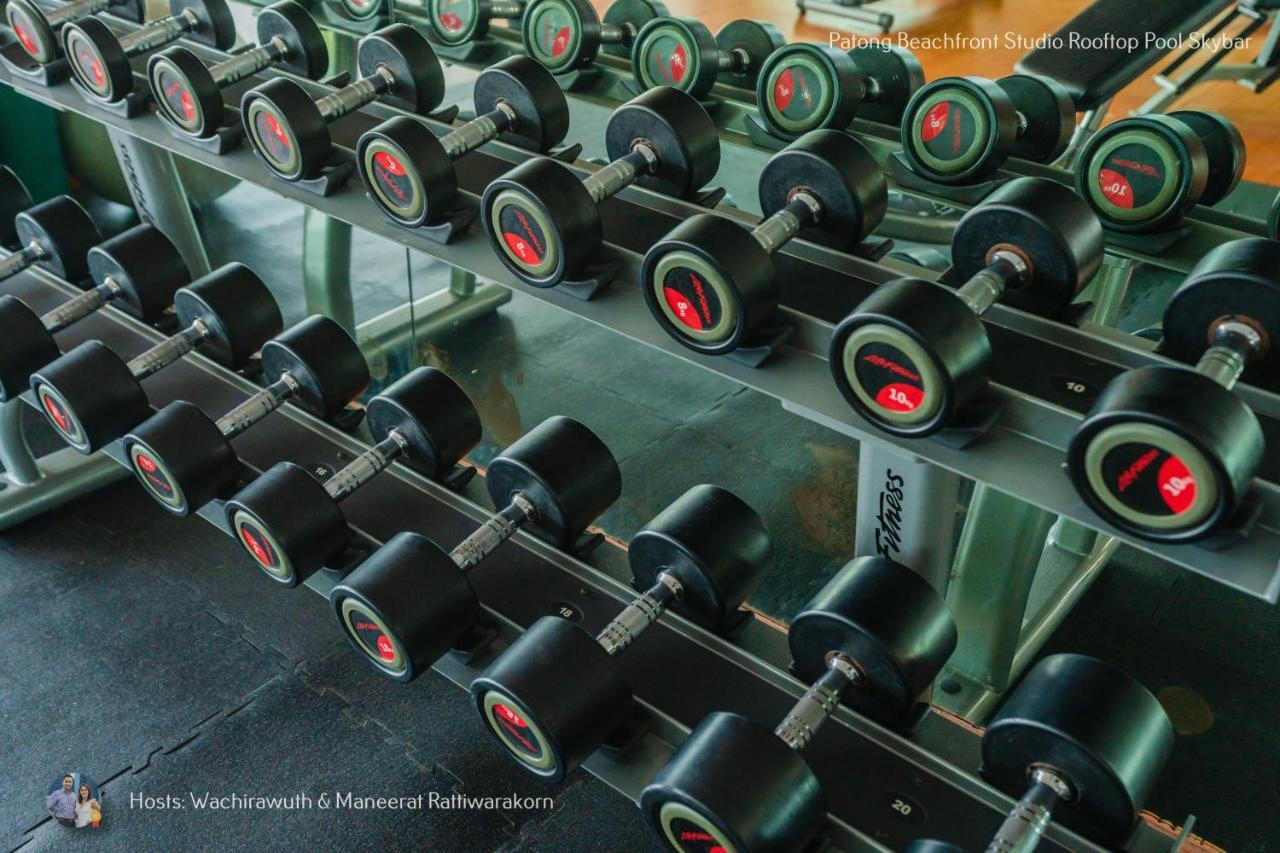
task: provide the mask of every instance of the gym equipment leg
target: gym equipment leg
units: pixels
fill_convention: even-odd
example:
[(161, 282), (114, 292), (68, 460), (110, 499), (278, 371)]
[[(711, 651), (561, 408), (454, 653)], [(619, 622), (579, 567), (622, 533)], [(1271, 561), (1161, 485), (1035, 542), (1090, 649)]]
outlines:
[(190, 204), (170, 152), (114, 128), (107, 127), (108, 134), (137, 211), (141, 219), (162, 231), (179, 251), (193, 277), (201, 277), (210, 271), (209, 260), (195, 223)]
[(0, 405), (0, 464), (5, 470), (0, 476), (0, 530), (7, 529), (26, 520), (128, 476), (130, 472), (103, 453), (86, 457), (70, 448), (61, 449), (38, 460), (31, 453), (22, 430), (21, 419), (25, 403), (15, 399)]
[(368, 354), (376, 352), (390, 353), (407, 346), (417, 347), (417, 341), (435, 339), (462, 324), (486, 315), (511, 299), (510, 289), (491, 283), (479, 284), (474, 274), (460, 268), (450, 268), (450, 285), (390, 310), (359, 325), (356, 336), (362, 350)]
[(303, 228), (303, 275), (306, 313), (320, 313), (333, 319), (349, 332), (355, 333), (354, 305), (350, 278), (352, 233), (351, 225), (330, 218), (308, 206), (304, 211)]
[(859, 449), (859, 460), (855, 556), (883, 556), (908, 566), (924, 577), (940, 595), (945, 596), (950, 577), (960, 479), (958, 475), (900, 451), (872, 442), (862, 442)]

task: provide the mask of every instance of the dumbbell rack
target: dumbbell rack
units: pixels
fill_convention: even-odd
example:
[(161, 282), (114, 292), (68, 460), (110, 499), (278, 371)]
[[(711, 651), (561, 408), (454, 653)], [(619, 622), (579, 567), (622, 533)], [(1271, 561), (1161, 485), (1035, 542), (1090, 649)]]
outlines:
[[(1186, 272), (1212, 248), (1243, 235), (1266, 236), (1265, 222), (1212, 207), (1196, 206), (1183, 220), (1184, 233), (1167, 250), (1156, 253), (1132, 244), (1108, 246), (1110, 253), (1174, 272)], [(769, 153), (784, 148), (785, 142), (770, 135), (759, 122), (754, 92), (717, 82), (708, 103), (710, 115), (720, 130), (722, 141), (759, 153), (761, 166)], [(875, 156), (885, 172), (890, 188), (921, 200), (959, 207), (969, 207), (958, 199), (898, 180), (894, 163), (902, 148), (898, 128), (857, 118), (850, 128)], [(617, 96), (633, 84), (631, 65), (625, 58), (601, 52), (594, 62), (595, 75), (565, 90), (575, 99), (612, 111), (626, 99)], [(1074, 176), (1070, 170), (1011, 157), (990, 180), (1005, 181), (1021, 176), (1040, 177), (1073, 187)], [(490, 49), (483, 61), (491, 63), (503, 57), (523, 54), (519, 31), (505, 25), (490, 28), (484, 44)], [(920, 217), (898, 218), (891, 209), (882, 231), (901, 230), (903, 238), (923, 240)], [(395, 18), (427, 31), (427, 19), (419, 9), (397, 9)], [(442, 51), (443, 60), (479, 70), (484, 64), (464, 57), (457, 61)]]
[[(936, 710), (926, 710), (910, 739), (884, 729), (842, 708), (821, 731), (809, 755), (831, 803), (829, 833), (835, 849), (851, 852), (900, 848), (915, 837), (944, 832), (958, 842), (978, 850), (999, 825), (1012, 801), (976, 778), (979, 731)], [(675, 746), (710, 708), (733, 711), (758, 720), (780, 718), (806, 688), (785, 672), (788, 656), (784, 634), (765, 620), (752, 619), (733, 641), (714, 635), (673, 614), (656, 623), (623, 663), (651, 725), (649, 733), (622, 753), (599, 752), (585, 767), (632, 799), (672, 754)], [(522, 531), (504, 546), (504, 555), (473, 575), (478, 595), (499, 627), (499, 640), (468, 657), (446, 656), (435, 669), (465, 688), (520, 631), (545, 613), (570, 614), (594, 632), (618, 614), (633, 594), (623, 581), (629, 574), (622, 550), (609, 542), (586, 561), (564, 554)], [(482, 486), (474, 481), (462, 494), (454, 493), (398, 464), (351, 497), (343, 506), (361, 544), (353, 560), (402, 530), (412, 530), (438, 541), (458, 541), (487, 517)], [(248, 431), (236, 439), (236, 448), (252, 477), (283, 457), (313, 466), (340, 467), (365, 448), (350, 436), (287, 405), (268, 416), (271, 426)], [(156, 408), (181, 398), (207, 411), (227, 411), (255, 392), (257, 387), (196, 354), (147, 379), (147, 394)], [(132, 357), (163, 339), (160, 333), (110, 307), (58, 335), (64, 351), (86, 340), (101, 340), (125, 358)], [(5, 289), (39, 312), (50, 310), (80, 291), (40, 270), (30, 270), (6, 282)], [(1151, 816), (1140, 821), (1126, 849), (1134, 853), (1167, 851), (1177, 833), (1171, 826)], [(1048, 831), (1041, 850), (1100, 853), (1103, 849), (1056, 825)], [(325, 569), (306, 584), (325, 597), (340, 575)], [(199, 515), (228, 534), (221, 500), (203, 508)], [(123, 467), (127, 464), (118, 440), (104, 452)], [(258, 575), (247, 563), (245, 575)]]
[[(0, 80), (26, 96), (91, 118), (115, 130), (268, 189), (319, 212), (551, 304), (645, 344), (778, 399), (786, 409), (856, 439), (896, 446), (901, 454), (920, 458), (1106, 534), (1121, 535), (1088, 510), (1064, 475), (1058, 476), (1069, 437), (1097, 392), (1121, 370), (1162, 362), (1148, 342), (1089, 323), (1079, 328), (1027, 315), (997, 304), (984, 318), (995, 353), (993, 377), (1001, 411), (990, 431), (968, 447), (958, 448), (936, 440), (912, 441), (884, 436), (852, 412), (833, 384), (825, 358), (833, 326), (879, 283), (902, 274), (934, 275), (889, 261), (881, 265), (799, 241), (785, 247), (776, 261), (783, 288), (782, 318), (797, 329), (787, 348), (758, 369), (728, 358), (699, 356), (671, 340), (651, 318), (636, 283), (640, 261), (647, 248), (680, 221), (701, 208), (632, 187), (602, 206), (606, 242), (622, 266), (616, 283), (597, 299), (583, 302), (558, 290), (528, 287), (507, 272), (477, 229), (446, 247), (386, 221), (355, 183), (326, 198), (273, 178), (245, 146), (219, 156), (176, 139), (153, 114), (127, 120), (88, 104), (67, 84), (46, 89), (0, 72)], [(1237, 392), (1260, 416), (1269, 447), (1256, 482), (1261, 515), (1248, 538), (1218, 551), (1190, 545), (1159, 545), (1119, 536), (1123, 541), (1270, 603), (1280, 599), (1280, 396), (1244, 386)], [(473, 203), (490, 180), (531, 155), (502, 143), (492, 143), (457, 164), (461, 196)], [(335, 145), (349, 154), (359, 133), (401, 111), (376, 103), (332, 127)], [(235, 112), (241, 92), (276, 74), (265, 71), (225, 90), (228, 109)], [(190, 45), (208, 63), (223, 57), (218, 52)], [(301, 81), (317, 98), (331, 90), (322, 84)], [(751, 216), (724, 206), (718, 212), (748, 222)], [(447, 133), (448, 125), (427, 121), (437, 134)], [(587, 174), (597, 167), (580, 161), (574, 168)]]

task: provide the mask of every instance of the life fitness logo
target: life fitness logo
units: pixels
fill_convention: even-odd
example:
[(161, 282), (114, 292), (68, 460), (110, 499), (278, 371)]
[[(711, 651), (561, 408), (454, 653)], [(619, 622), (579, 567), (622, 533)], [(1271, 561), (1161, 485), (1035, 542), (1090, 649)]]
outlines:
[(492, 709), (497, 718), (498, 723), (519, 745), (526, 752), (531, 755), (541, 755), (541, 749), (532, 736), (528, 722), (515, 710), (502, 703), (495, 703)]
[(73, 431), (73, 425), (71, 419), (54, 398), (47, 394), (43, 396), (44, 408), (56, 427), (64, 434), (71, 434)]
[(274, 115), (268, 112), (264, 114), (264, 119), (268, 130), (277, 141), (282, 148), (287, 151), (291, 148), (290, 140), (282, 125)]
[(15, 21), (13, 25), (14, 31), (20, 42), (27, 52), (31, 54), (38, 54), (38, 47), (25, 27)]
[(890, 382), (880, 389), (875, 398), (877, 404), (891, 411), (898, 412), (914, 412), (925, 400), (924, 390), (919, 386), (921, 379), (919, 375), (894, 361), (876, 353), (872, 353), (863, 357), (867, 363), (907, 380), (906, 382)]
[[(1175, 515), (1184, 513), (1194, 505), (1197, 491), (1195, 479), (1183, 461), (1176, 456), (1169, 455), (1155, 472), (1156, 483), (1161, 499)], [(1139, 481), (1141, 475), (1163, 454), (1159, 449), (1151, 448), (1143, 454), (1119, 476), (1116, 489), (1122, 495)]]
[(166, 92), (167, 99), (172, 102), (175, 95), (179, 95), (179, 100), (180, 106), (185, 117), (189, 121), (193, 121), (196, 117), (194, 105), (193, 101), (189, 92), (180, 82), (174, 82)]
[(702, 331), (711, 320), (713, 313), (707, 298), (705, 284), (696, 274), (691, 272), (688, 278), (698, 300), (697, 306), (678, 289), (670, 287), (664, 288), (664, 297), (669, 307), (683, 324), (696, 331)]
[(529, 266), (536, 266), (541, 263), (544, 253), (544, 249), (537, 237), (537, 232), (524, 211), (517, 208), (511, 208), (510, 212), (523, 233), (517, 233), (510, 230), (504, 231), (503, 238), (505, 243), (512, 254), (519, 262)]
[(902, 515), (905, 479), (891, 469), (886, 469), (886, 479), (879, 496), (875, 533), (876, 552), (884, 558), (893, 559), (902, 549)]
[(726, 849), (717, 843), (713, 835), (701, 830), (684, 829), (679, 832), (678, 839), (681, 845), (689, 850), (706, 851), (706, 853), (727, 853)]

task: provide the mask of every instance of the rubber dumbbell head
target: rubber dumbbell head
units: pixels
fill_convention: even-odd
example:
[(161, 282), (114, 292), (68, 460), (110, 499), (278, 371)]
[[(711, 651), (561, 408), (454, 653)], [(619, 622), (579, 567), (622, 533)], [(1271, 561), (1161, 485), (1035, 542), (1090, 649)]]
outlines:
[(589, 0), (533, 0), (521, 18), (521, 36), (525, 52), (558, 75), (589, 68), (602, 48), (621, 56), (627, 56), (641, 28), (650, 21), (668, 14), (665, 6), (652, 0), (617, 0), (608, 7), (602, 20)]
[(563, 141), (569, 126), (569, 111), (565, 96), (548, 70), (531, 58), (515, 55), (485, 70), (477, 78), (473, 92), (477, 118), (439, 138), (422, 123), (408, 116), (396, 116), (361, 135), (356, 148), (359, 171), (375, 203), (394, 221), (410, 228), (435, 223), (455, 207), (458, 192), (454, 162), (488, 142), (498, 138), (529, 150), (544, 152)]
[(284, 0), (262, 10), (257, 19), (258, 46), (211, 66), (206, 66), (193, 51), (181, 46), (172, 47), (154, 55), (148, 60), (147, 73), (154, 98), (162, 115), (181, 131), (195, 138), (208, 138), (223, 126), (226, 115), (222, 89), (268, 67), (275, 67), (294, 75), (315, 79), (325, 74), (329, 63), (328, 50), (318, 25), (302, 5), (292, 0)]
[(1075, 104), (1065, 89), (1053, 79), (1024, 75), (1013, 75), (994, 81), (977, 77), (958, 77), (939, 79), (920, 88), (906, 108), (901, 128), (903, 154), (915, 172), (943, 184), (969, 184), (990, 176), (1011, 156), (1046, 164), (1055, 160), (1065, 151), (1075, 128)]
[(846, 129), (856, 117), (897, 126), (908, 103), (924, 82), (922, 66), (913, 53), (897, 46), (865, 46), (846, 52), (822, 44), (798, 43), (781, 47), (765, 61), (756, 85), (760, 116), (771, 133), (783, 139), (795, 139), (815, 129)]
[(353, 647), (383, 674), (400, 681), (412, 681), (458, 643), (480, 618), (480, 604), (467, 573), (522, 527), (559, 547), (569, 547), (620, 495), (620, 472), (606, 446), (581, 423), (557, 416), (544, 422), (499, 455), (489, 467), (489, 487), (497, 513), (450, 552), (412, 532), (399, 534), (348, 575), (329, 595), (333, 610)]
[(276, 77), (245, 93), (241, 102), (241, 115), (246, 135), (255, 152), (269, 169), (281, 179), (293, 181), (316, 178), (330, 159), (333, 145), (327, 125), (377, 100), (411, 112), (426, 114), (438, 107), (444, 96), (443, 68), (426, 38), (406, 24), (393, 24), (362, 39), (356, 55), (361, 79), (316, 101), (296, 81)]
[(86, 256), (91, 247), (103, 240), (97, 226), (77, 201), (68, 196), (58, 196), (19, 212), (14, 219), (14, 229), (19, 250), (0, 261), (0, 281), (35, 265), (71, 283), (79, 282), (88, 275)]
[(368, 367), (356, 343), (343, 328), (331, 319), (315, 314), (266, 343), (262, 349), (265, 388), (216, 420), (185, 400), (171, 403), (123, 438), (123, 450), (137, 479), (152, 498), (173, 515), (186, 516), (208, 504), (236, 480), (241, 468), (231, 440), (289, 401), (320, 419), (331, 419), (362, 394), (369, 383)]
[(143, 0), (72, 0), (47, 11), (31, 0), (12, 0), (5, 6), (5, 13), (9, 24), (22, 48), (37, 64), (46, 65), (61, 57), (59, 33), (66, 24), (106, 11), (141, 22), (145, 12)]
[(487, 35), (491, 21), (496, 19), (519, 20), (526, 6), (525, 0), (428, 0), (427, 5), (428, 24), (433, 37), (442, 44), (453, 47), (483, 38)]
[(760, 175), (760, 205), (767, 218), (752, 231), (715, 214), (698, 214), (684, 221), (648, 251), (641, 267), (641, 281), (646, 304), (664, 330), (683, 345), (706, 354), (724, 354), (737, 348), (773, 317), (780, 298), (772, 256), (792, 239), (799, 238), (844, 250), (858, 243), (879, 225), (887, 209), (888, 191), (884, 175), (873, 155), (851, 135), (835, 130), (816, 130), (804, 136), (771, 158)]
[(1102, 661), (1080, 655), (1058, 654), (1039, 660), (1009, 697), (982, 737), (982, 776), (1010, 796), (1023, 798), (1002, 829), (990, 849), (1030, 849), (1049, 821), (1026, 820), (1027, 811), (1052, 815), (1053, 820), (1106, 847), (1118, 846), (1131, 832), (1139, 812), (1173, 749), (1173, 727), (1157, 699), (1129, 675)]
[(617, 658), (668, 606), (710, 629), (721, 630), (772, 563), (772, 544), (758, 515), (737, 497), (718, 487), (703, 485), (689, 490), (638, 532), (632, 540), (629, 553), (636, 586), (652, 585), (595, 637), (577, 624), (553, 616), (540, 619), (470, 685), (474, 702), (494, 740), (524, 768), (541, 777), (558, 782), (597, 749), (634, 712), (631, 690)]
[(754, 89), (762, 67), (771, 54), (785, 45), (785, 40), (774, 26), (764, 22), (741, 19), (729, 22), (713, 37), (709, 29), (696, 19), (683, 17), (656, 18), (646, 24), (636, 37), (631, 56), (633, 75), (642, 89), (667, 86), (683, 90), (699, 100), (707, 96), (717, 80), (739, 88)]
[(34, 204), (25, 186), (13, 171), (7, 167), (0, 165), (0, 247), (11, 249), (18, 247), (17, 232), (14, 220), (17, 215)]
[(604, 239), (599, 204), (634, 183), (674, 197), (690, 197), (706, 184), (720, 168), (719, 134), (702, 105), (684, 93), (667, 87), (644, 92), (614, 111), (606, 128), (606, 146), (611, 163), (584, 179), (563, 163), (546, 157), (529, 160), (492, 182), (482, 195), (481, 214), (489, 239), (500, 259), (513, 273), (530, 285), (548, 288), (582, 273), (600, 253)]
[(61, 353), (53, 336), (111, 303), (149, 325), (157, 322), (173, 301), (175, 291), (191, 278), (182, 257), (161, 231), (143, 223), (90, 249), (87, 258), (88, 270), (96, 286), (43, 315), (37, 314), (14, 296), (0, 296), (0, 402), (13, 399), (29, 388), (31, 374), (58, 358)]
[(463, 390), (446, 373), (421, 366), (370, 400), (365, 419), (377, 444), (323, 482), (307, 470), (290, 462), (279, 463), (243, 489), (225, 508), (227, 522), (239, 542), (268, 577), (282, 585), (292, 587), (306, 580), (347, 545), (351, 534), (340, 503), (400, 458), (428, 477), (441, 480), (480, 439), (479, 415)]
[(281, 332), (282, 322), (278, 306), (262, 281), (242, 264), (228, 264), (175, 293), (174, 306), (182, 331), (128, 361), (97, 340), (84, 342), (31, 376), (31, 390), (50, 424), (68, 444), (86, 455), (121, 437), (152, 415), (141, 381), (161, 370), (197, 348), (221, 365), (239, 371), (268, 339)]
[(667, 849), (688, 850), (683, 842), (694, 838), (706, 848), (747, 851), (803, 850), (820, 831), (826, 816), (822, 787), (801, 753), (841, 702), (884, 725), (901, 725), (955, 648), (958, 632), (943, 600), (922, 577), (903, 566), (881, 557), (862, 557), (843, 567), (792, 622), (788, 638), (797, 676), (813, 686), (774, 731), (733, 713), (714, 713), (703, 719), (641, 794), (640, 809), (655, 838)]
[(1230, 390), (1240, 378), (1271, 391), (1280, 390), (1280, 358), (1271, 345), (1280, 331), (1280, 242), (1251, 237), (1219, 246), (1200, 261), (1165, 307), (1161, 352), (1174, 359), (1196, 366), (1194, 371), (1168, 366), (1148, 366), (1121, 374), (1104, 388), (1068, 446), (1068, 470), (1079, 493), (1108, 523), (1145, 540), (1188, 543), (1211, 535), (1235, 518), (1264, 453), (1263, 431), (1254, 412)]
[(231, 48), (236, 38), (235, 22), (225, 0), (169, 0), (170, 15), (148, 23), (126, 35), (118, 36), (100, 19), (91, 17), (66, 25), (62, 30), (63, 45), (72, 72), (84, 91), (98, 101), (109, 104), (121, 101), (134, 91), (134, 76), (130, 62), (132, 58), (183, 39), (195, 41), (223, 51)]
[(1048, 179), (1020, 178), (1003, 185), (961, 219), (952, 238), (953, 269), (960, 286), (955, 290), (919, 279), (900, 279), (881, 285), (836, 327), (828, 357), (836, 384), (852, 407), (881, 430), (904, 437), (925, 437), (945, 428), (986, 386), (991, 358), (990, 344), (980, 317), (997, 301), (1041, 316), (1052, 316), (1066, 307), (1100, 268), (1104, 250), (1101, 225), (1088, 206), (1073, 191)]
[(1178, 223), (1196, 204), (1215, 204), (1237, 187), (1245, 165), (1244, 142), (1232, 122), (1217, 114), (1198, 111), (1180, 111), (1168, 114), (1133, 117), (1114, 122), (1091, 136), (1082, 152), (1076, 175), (1076, 187), (1109, 229), (1121, 232), (1149, 232), (1162, 230)]

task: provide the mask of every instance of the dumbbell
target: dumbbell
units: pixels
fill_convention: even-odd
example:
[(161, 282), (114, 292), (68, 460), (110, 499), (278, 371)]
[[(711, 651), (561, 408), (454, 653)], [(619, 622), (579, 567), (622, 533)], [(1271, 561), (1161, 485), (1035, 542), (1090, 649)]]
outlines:
[(1155, 231), (1176, 223), (1197, 204), (1212, 205), (1226, 197), (1239, 183), (1245, 167), (1246, 151), (1240, 132), (1229, 119), (1215, 113), (1189, 110), (1160, 115), (1146, 115), (1119, 120), (1093, 134), (1083, 149), (1076, 174), (1076, 189), (1090, 204), (1109, 229), (1124, 232)]
[(12, 170), (5, 166), (0, 166), (0, 246), (9, 249), (15, 248), (19, 245), (15, 219), (18, 214), (32, 206), (33, 201), (24, 184)]
[(296, 81), (276, 77), (246, 92), (241, 101), (241, 115), (248, 140), (268, 168), (279, 177), (290, 182), (317, 177), (330, 158), (332, 147), (328, 124), (377, 100), (417, 113), (430, 113), (441, 103), (445, 92), (443, 71), (432, 47), (420, 33), (405, 24), (394, 24), (361, 39), (356, 54), (361, 79), (316, 101)]
[[(950, 656), (957, 642), (957, 629), (942, 597), (919, 575), (885, 558), (869, 556), (853, 560), (831, 579), (792, 622), (787, 636), (796, 675), (812, 685), (777, 727), (772, 730), (740, 715), (719, 711), (704, 718), (642, 792), (639, 806), (650, 830), (664, 848), (678, 851), (722, 849), (751, 853), (806, 850), (825, 822), (826, 810), (821, 784), (801, 754), (841, 703), (883, 725), (899, 727)], [(703, 843), (695, 847), (683, 843), (692, 839)]]
[(566, 97), (548, 70), (531, 58), (515, 55), (481, 72), (474, 85), (474, 99), (477, 118), (439, 138), (420, 122), (408, 116), (396, 116), (363, 133), (355, 147), (361, 176), (379, 208), (395, 222), (410, 227), (435, 224), (454, 207), (457, 199), (457, 180), (454, 162), (488, 142), (500, 138), (529, 150), (545, 152), (563, 140), (570, 124)]
[(533, 0), (522, 17), (521, 36), (525, 52), (557, 74), (564, 74), (590, 67), (601, 49), (622, 56), (627, 56), (641, 28), (650, 21), (668, 14), (666, 7), (655, 0), (617, 0), (608, 7), (602, 20), (589, 0)]
[(737, 348), (773, 316), (779, 300), (779, 287), (771, 256), (796, 237), (844, 250), (861, 242), (882, 220), (888, 205), (887, 183), (879, 164), (866, 148), (849, 134), (835, 130), (814, 130), (789, 145), (766, 163), (759, 180), (760, 205), (767, 218), (750, 231), (732, 220), (712, 214), (697, 214), (683, 221), (647, 252), (642, 264), (640, 281), (647, 306), (664, 330), (681, 344), (705, 354), (724, 354)]
[(611, 163), (584, 179), (560, 162), (546, 157), (527, 160), (490, 184), (483, 193), (481, 207), (484, 226), (499, 258), (513, 273), (530, 285), (548, 288), (583, 272), (598, 255), (603, 245), (603, 228), (598, 205), (634, 183), (674, 197), (690, 197), (718, 172), (720, 160), (719, 138), (714, 124), (699, 102), (682, 92), (667, 87), (647, 91), (614, 110), (606, 129), (606, 146)]
[(696, 19), (684, 17), (665, 17), (652, 20), (644, 26), (636, 37), (631, 56), (632, 71), (637, 84), (643, 89), (666, 86), (677, 88), (698, 99), (706, 97), (718, 79), (732, 86), (754, 90), (762, 67), (771, 54), (785, 45), (785, 39), (773, 25), (759, 21), (740, 19), (729, 22), (713, 36), (708, 28)]
[(327, 317), (314, 314), (266, 343), (260, 350), (266, 386), (216, 420), (188, 401), (173, 401), (124, 437), (123, 450), (137, 479), (151, 497), (172, 514), (183, 518), (202, 508), (235, 482), (242, 468), (231, 441), (289, 401), (324, 421), (331, 419), (362, 394), (369, 383), (368, 367), (358, 346), (341, 326)]
[(1011, 156), (1042, 163), (1053, 162), (1066, 150), (1075, 129), (1075, 105), (1068, 91), (1053, 79), (1026, 75), (1011, 75), (996, 81), (978, 77), (949, 77), (926, 84), (912, 97), (904, 113), (901, 126), (902, 154), (916, 173), (942, 184), (968, 184), (990, 176)]
[(27, 208), (13, 218), (13, 227), (19, 249), (0, 261), (0, 281), (13, 276), (34, 265), (38, 266), (69, 282), (77, 282), (88, 276), (87, 253), (96, 244), (102, 242), (102, 236), (97, 226), (80, 204), (64, 194)]
[(491, 21), (496, 19), (517, 20), (521, 18), (526, 5), (526, 0), (427, 0), (428, 26), (434, 38), (446, 46), (458, 46), (483, 37), (487, 34)]
[(497, 513), (449, 552), (420, 534), (400, 532), (350, 573), (330, 594), (332, 609), (352, 645), (382, 674), (403, 682), (412, 681), (461, 640), (481, 620), (481, 605), (467, 573), (522, 527), (561, 550), (570, 548), (591, 523), (621, 495), (621, 474), (609, 449), (583, 425), (566, 417), (553, 417), (538, 425), (491, 462), (486, 483)]
[(128, 34), (118, 36), (99, 18), (91, 17), (65, 25), (62, 30), (63, 45), (75, 78), (90, 96), (105, 104), (119, 103), (134, 90), (134, 78), (130, 59), (170, 44), (180, 39), (188, 39), (222, 50), (230, 49), (236, 40), (235, 22), (225, 0), (169, 0), (170, 15), (148, 23)]
[(857, 47), (847, 52), (829, 46), (811, 43), (797, 43), (781, 47), (766, 60), (761, 70), (756, 91), (760, 115), (769, 131), (782, 138), (795, 139), (812, 130), (824, 128), (845, 129), (857, 117), (897, 127), (909, 101), (924, 83), (924, 72), (918, 59), (909, 50), (893, 45), (877, 45)]
[[(1126, 840), (1147, 797), (1173, 750), (1174, 730), (1159, 701), (1131, 676), (1103, 661), (1077, 654), (1058, 654), (1043, 659), (1030, 670), (989, 725), (981, 741), (982, 775), (997, 788), (1019, 799), (986, 850), (1032, 853), (1053, 820), (1110, 849)], [(919, 842), (911, 849), (918, 852), (959, 850), (943, 842)]]
[(195, 138), (210, 138), (223, 124), (225, 113), (222, 89), (263, 69), (274, 66), (292, 74), (314, 79), (325, 73), (329, 65), (328, 50), (319, 27), (303, 6), (293, 0), (284, 0), (262, 10), (257, 19), (258, 46), (208, 67), (188, 47), (176, 46), (154, 55), (148, 60), (147, 73), (154, 98), (163, 116), (184, 133)]
[(730, 492), (713, 485), (693, 486), (635, 534), (630, 542), (629, 559), (636, 589), (646, 589), (595, 637), (576, 623), (554, 616), (540, 618), (471, 684), (472, 699), (495, 741), (526, 770), (557, 783), (578, 766), (633, 714), (635, 700), (617, 655), (629, 646), (669, 607), (710, 630), (725, 630), (772, 563), (773, 550), (767, 529), (753, 510)]
[(156, 323), (173, 302), (176, 291), (191, 278), (182, 256), (164, 234), (151, 225), (141, 224), (90, 249), (87, 256), (88, 271), (95, 286), (41, 316), (13, 295), (0, 296), (0, 402), (7, 402), (28, 389), (31, 374), (57, 359), (61, 354), (54, 335), (112, 303), (148, 325)]
[(143, 0), (71, 0), (47, 11), (31, 0), (10, 0), (4, 9), (8, 22), (24, 51), (37, 63), (48, 64), (59, 58), (59, 33), (66, 24), (123, 6), (129, 8), (131, 17), (139, 21), (144, 18)]
[(1161, 353), (1195, 368), (1154, 365), (1131, 370), (1108, 382), (1068, 445), (1068, 470), (1078, 492), (1095, 512), (1117, 528), (1150, 541), (1182, 543), (1210, 536), (1235, 516), (1264, 452), (1264, 435), (1255, 413), (1230, 390), (1241, 377), (1271, 392), (1280, 390), (1280, 354), (1272, 347), (1280, 332), (1280, 242), (1249, 237), (1222, 245), (1203, 257), (1169, 301), (1164, 314)]
[(836, 385), (852, 407), (881, 431), (904, 437), (925, 437), (945, 428), (986, 386), (992, 354), (981, 316), (997, 301), (1040, 316), (1053, 316), (1066, 307), (1100, 268), (1104, 251), (1102, 227), (1086, 203), (1068, 188), (1046, 178), (1020, 178), (1003, 185), (958, 222), (952, 241), (952, 270), (959, 283), (955, 289), (917, 278), (904, 278), (881, 284), (836, 327), (828, 357)]
[(96, 451), (146, 420), (152, 413), (141, 382), (198, 348), (224, 367), (241, 370), (266, 341), (281, 332), (282, 320), (277, 304), (261, 280), (245, 266), (233, 262), (176, 291), (173, 302), (182, 330), (127, 362), (99, 340), (86, 341), (31, 375), (30, 388), (51, 426), (71, 446), (85, 455)]
[(268, 577), (286, 587), (298, 586), (350, 543), (351, 533), (340, 503), (402, 457), (421, 473), (438, 481), (452, 472), (457, 462), (481, 439), (479, 415), (463, 390), (443, 372), (429, 367), (419, 367), (370, 400), (365, 419), (377, 443), (322, 483), (305, 468), (288, 462), (278, 463), (225, 504), (226, 518), (234, 536)]

